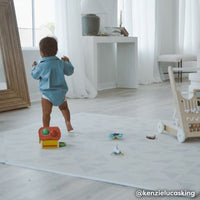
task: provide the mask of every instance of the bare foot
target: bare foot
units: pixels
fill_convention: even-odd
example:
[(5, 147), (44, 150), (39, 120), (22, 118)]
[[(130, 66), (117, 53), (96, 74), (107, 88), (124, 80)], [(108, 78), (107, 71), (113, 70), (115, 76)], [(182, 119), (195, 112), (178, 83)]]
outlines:
[(66, 122), (68, 132), (72, 131), (73, 129), (72, 124), (71, 126), (71, 122), (67, 121), (69, 122)]

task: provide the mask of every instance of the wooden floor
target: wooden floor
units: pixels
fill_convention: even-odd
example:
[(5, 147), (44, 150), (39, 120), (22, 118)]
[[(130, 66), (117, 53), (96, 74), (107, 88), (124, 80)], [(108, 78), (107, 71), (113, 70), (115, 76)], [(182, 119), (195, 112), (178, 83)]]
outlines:
[[(137, 188), (133, 188), (117, 185), (66, 176), (17, 167), (0, 164), (0, 200), (70, 200), (131, 200), (138, 199), (135, 195)], [(103, 113), (101, 114), (128, 116), (137, 117), (141, 117), (145, 119), (151, 118), (171, 120), (173, 112), (173, 101), (169, 83), (166, 82), (161, 84), (156, 84), (145, 86), (141, 86), (137, 89), (116, 89), (101, 91), (96, 99), (69, 99), (68, 101), (71, 112), (71, 114), (80, 112)], [(41, 107), (39, 102), (34, 102), (30, 108), (1, 113), (0, 116), (0, 134), (7, 130), (13, 130), (26, 124), (33, 123), (41, 121)], [(150, 197), (152, 198), (139, 198), (142, 199), (176, 199), (175, 197), (171, 198), (162, 197), (156, 198)], [(52, 117), (53, 118), (55, 113), (60, 112), (54, 107)], [(200, 196), (196, 198), (194, 199), (200, 199)], [(179, 199), (187, 199), (185, 198), (176, 198)]]

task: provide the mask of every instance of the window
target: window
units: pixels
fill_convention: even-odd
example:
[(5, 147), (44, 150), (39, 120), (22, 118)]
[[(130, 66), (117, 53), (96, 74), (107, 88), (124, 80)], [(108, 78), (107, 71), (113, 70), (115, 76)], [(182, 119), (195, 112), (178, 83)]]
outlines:
[(20, 38), (22, 47), (34, 47), (38, 46), (40, 39), (46, 36), (54, 36), (55, 32), (55, 14), (54, 7), (55, 9), (54, 2), (56, 0), (14, 0), (16, 14), (19, 31)]

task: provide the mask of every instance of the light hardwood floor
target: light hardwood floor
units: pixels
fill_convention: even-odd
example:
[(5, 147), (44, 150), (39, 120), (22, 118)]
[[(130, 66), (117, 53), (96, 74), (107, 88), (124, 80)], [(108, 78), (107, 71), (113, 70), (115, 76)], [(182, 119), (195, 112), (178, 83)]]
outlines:
[[(118, 185), (99, 182), (84, 179), (38, 171), (13, 166), (9, 166), (4, 164), (0, 164), (0, 200), (31, 200), (35, 199), (42, 200), (118, 200), (132, 200), (137, 199), (135, 193), (137, 189)], [(166, 119), (170, 120), (174, 111), (173, 106), (173, 101), (171, 92), (168, 81), (164, 83), (142, 86), (137, 89), (116, 89), (101, 91), (96, 99), (69, 99), (68, 102), (72, 114), (80, 112), (84, 112), (99, 113), (111, 115), (117, 115), (135, 117), (162, 119)], [(30, 108), (1, 113), (0, 116), (0, 134), (7, 130), (14, 130), (26, 124), (40, 122), (41, 120), (41, 109), (40, 102), (34, 102)], [(161, 197), (159, 198), (139, 198), (148, 200), (155, 199), (176, 199), (175, 197), (171, 198)], [(54, 108), (53, 111), (52, 118), (59, 113), (58, 109)], [(200, 196), (195, 198), (200, 200)], [(185, 198), (176, 198), (179, 199), (187, 199)], [(186, 87), (187, 83), (183, 85)]]

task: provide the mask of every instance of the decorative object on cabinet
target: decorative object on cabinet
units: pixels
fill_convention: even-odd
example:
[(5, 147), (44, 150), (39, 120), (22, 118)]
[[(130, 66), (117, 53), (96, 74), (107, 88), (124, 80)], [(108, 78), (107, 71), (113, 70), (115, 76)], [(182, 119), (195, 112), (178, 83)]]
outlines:
[(100, 26), (100, 19), (97, 15), (93, 14), (85, 14), (87, 15), (83, 15), (82, 18), (82, 35), (84, 36), (88, 35), (93, 36), (98, 35)]

